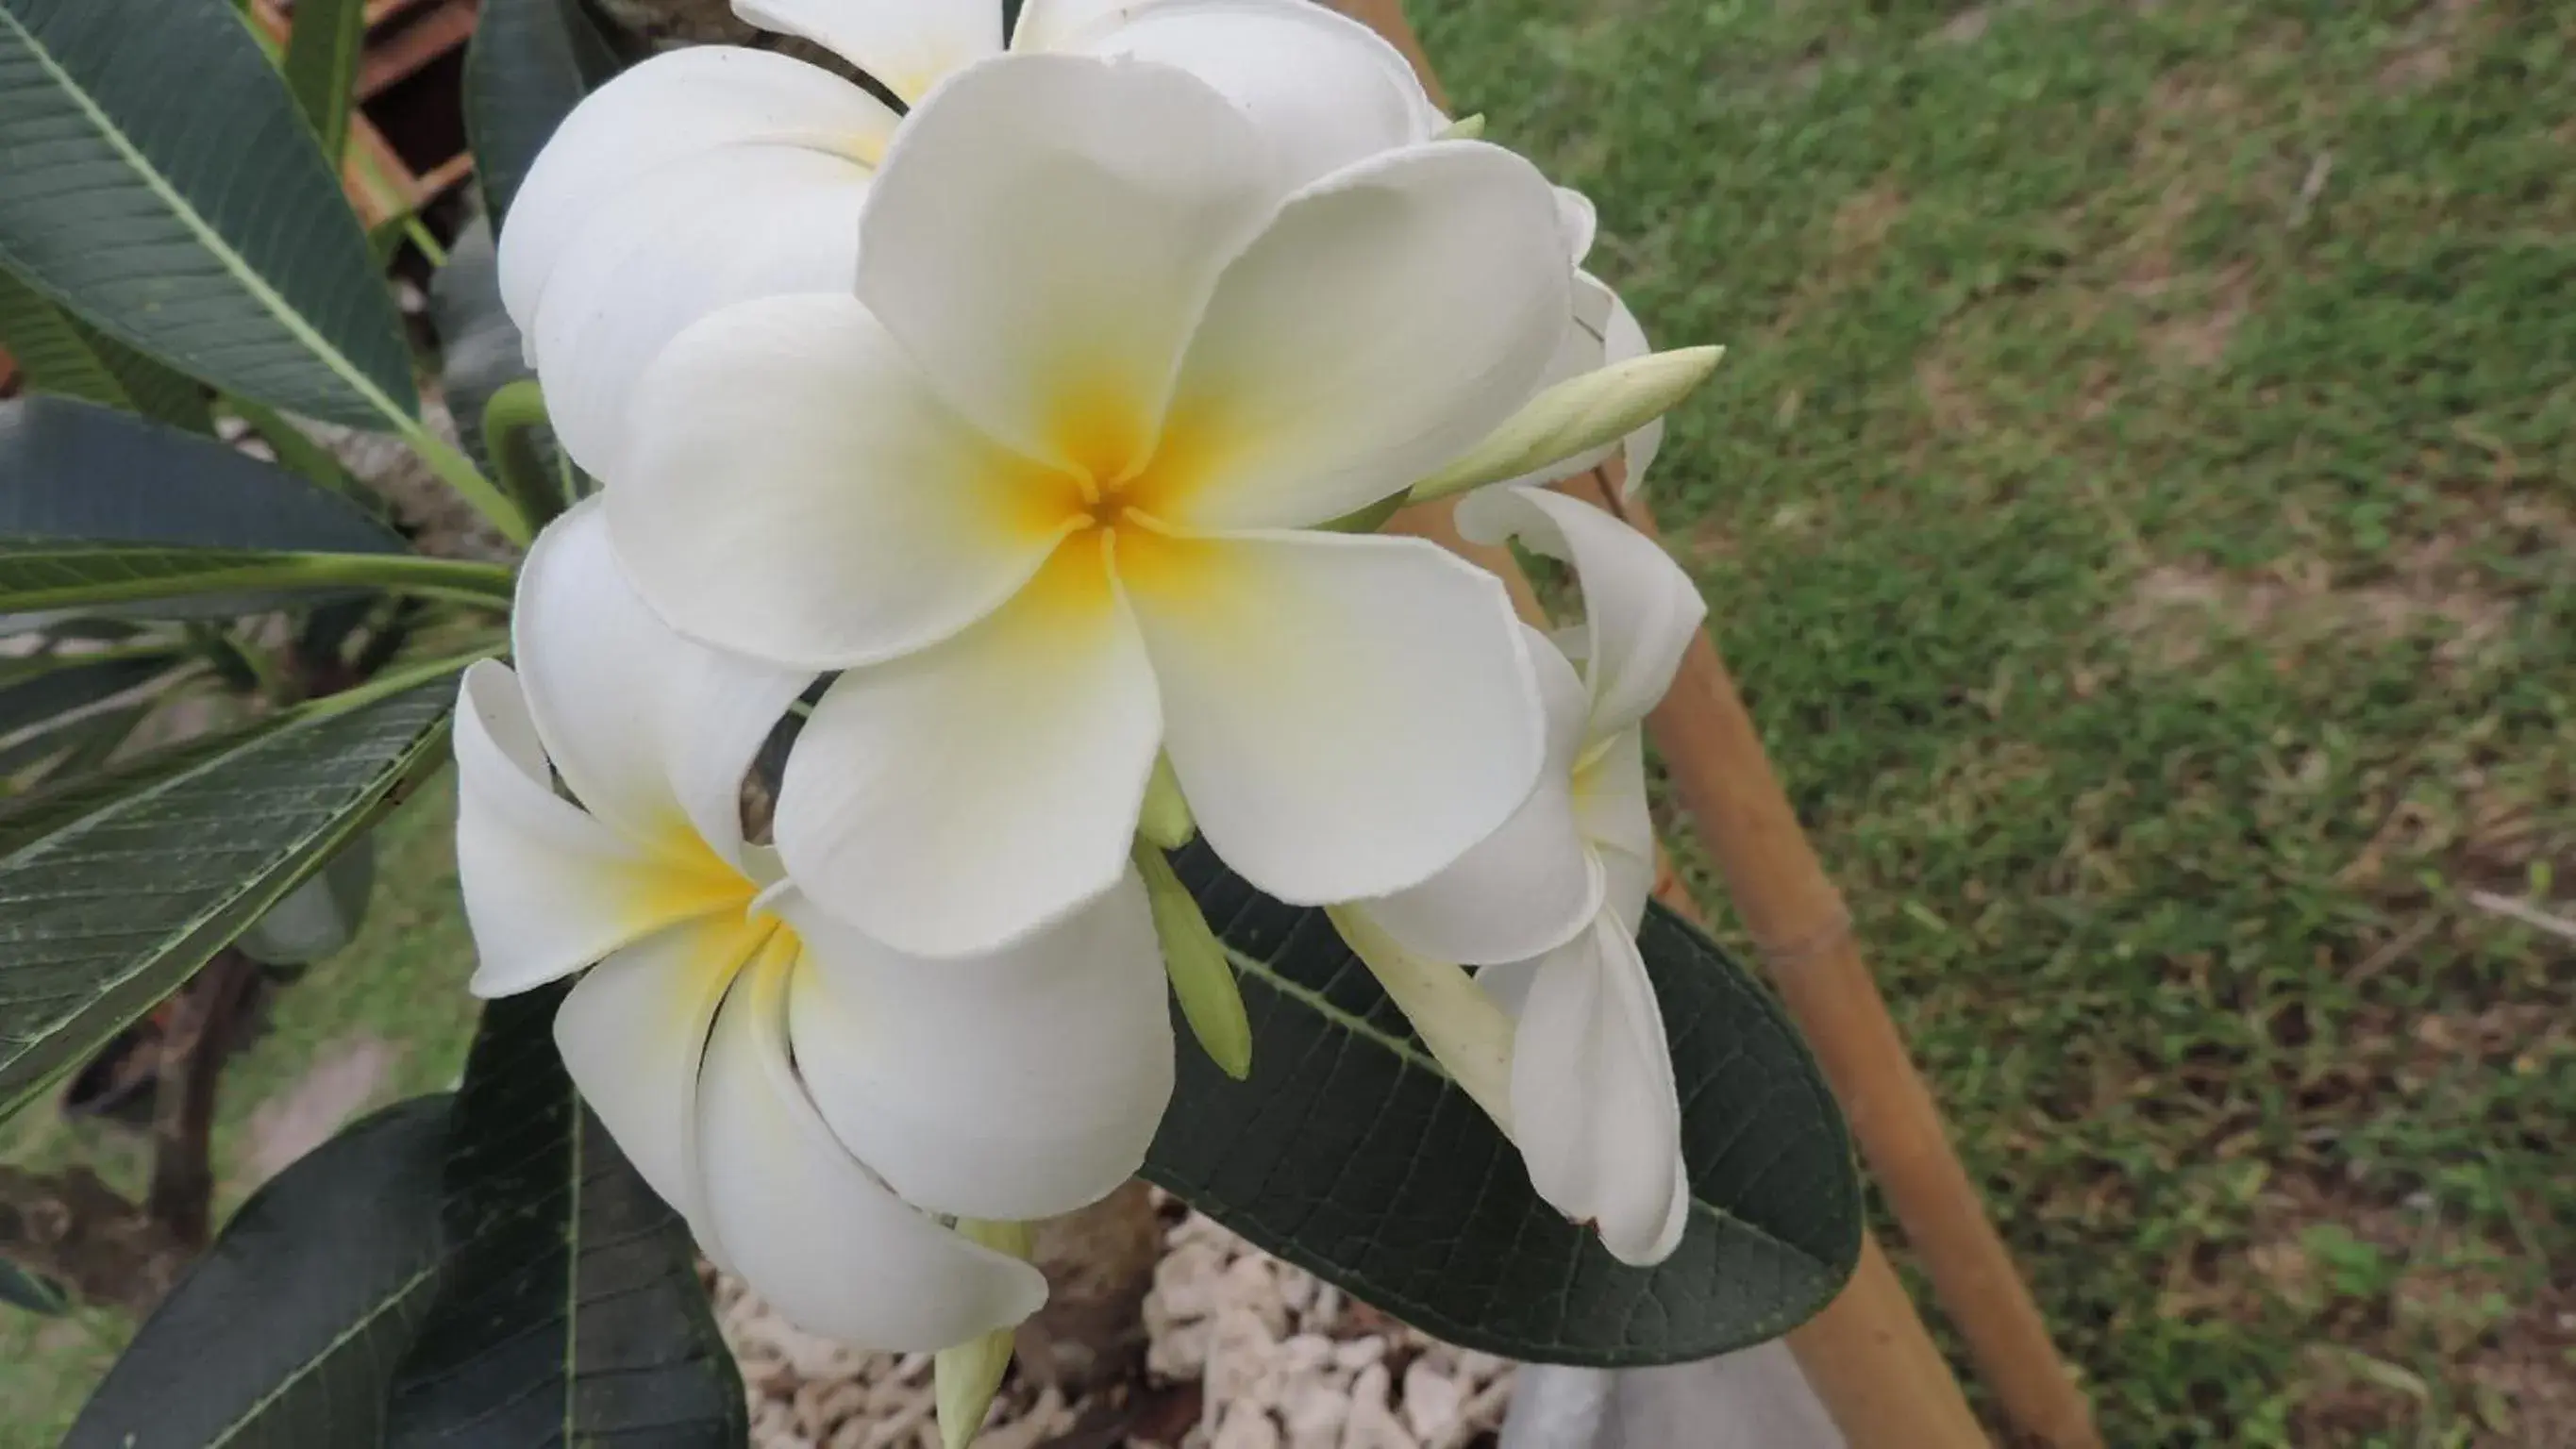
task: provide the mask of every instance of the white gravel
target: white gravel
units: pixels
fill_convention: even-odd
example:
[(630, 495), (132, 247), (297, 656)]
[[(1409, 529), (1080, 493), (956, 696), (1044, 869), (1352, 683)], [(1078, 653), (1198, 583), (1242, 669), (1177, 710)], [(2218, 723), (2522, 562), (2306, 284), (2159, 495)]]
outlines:
[[(1012, 1375), (976, 1444), (979, 1449), (1106, 1449), (1119, 1444), (1177, 1449), (1470, 1449), (1498, 1429), (1513, 1381), (1509, 1362), (1435, 1341), (1254, 1248), (1194, 1213), (1170, 1228), (1144, 1313), (1150, 1336), (1147, 1395), (1160, 1398), (1166, 1413), (1140, 1412), (1141, 1428), (1178, 1437), (1119, 1436), (1107, 1427), (1118, 1405), (1075, 1399)], [(752, 1416), (752, 1443), (770, 1449), (940, 1449), (933, 1413), (931, 1356), (863, 1353), (804, 1334), (782, 1321), (732, 1279), (716, 1279), (718, 1319), (741, 1364)], [(1187, 1411), (1187, 1385), (1200, 1389), (1195, 1423)]]

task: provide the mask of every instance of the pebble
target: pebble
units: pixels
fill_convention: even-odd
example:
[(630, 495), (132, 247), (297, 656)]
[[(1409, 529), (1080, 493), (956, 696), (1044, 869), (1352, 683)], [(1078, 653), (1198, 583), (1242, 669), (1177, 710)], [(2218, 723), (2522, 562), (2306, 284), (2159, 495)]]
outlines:
[[(1505, 1360), (1443, 1344), (1371, 1311), (1354, 1312), (1342, 1292), (1247, 1245), (1210, 1219), (1191, 1213), (1172, 1226), (1143, 1311), (1149, 1334), (1147, 1373), (1162, 1383), (1197, 1382), (1204, 1396), (1200, 1420), (1173, 1449), (1462, 1449), (1498, 1428), (1509, 1397), (1512, 1366)], [(938, 1449), (930, 1356), (863, 1353), (802, 1332), (779, 1318), (735, 1280), (713, 1274), (719, 1323), (742, 1366), (755, 1449)], [(1093, 1405), (1014, 1374), (1006, 1383), (975, 1449), (1040, 1449), (1071, 1432)]]

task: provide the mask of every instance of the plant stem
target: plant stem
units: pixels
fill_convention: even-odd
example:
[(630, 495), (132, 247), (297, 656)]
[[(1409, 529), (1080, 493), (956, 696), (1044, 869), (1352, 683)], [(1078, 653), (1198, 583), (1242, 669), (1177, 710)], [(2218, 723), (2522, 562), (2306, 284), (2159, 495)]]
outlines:
[(385, 500), (356, 479), (329, 450), (273, 409), (248, 399), (227, 394), (222, 401), (272, 449), (278, 463), (308, 480), (350, 498), (380, 520), (391, 517)]
[(1424, 958), (1402, 948), (1362, 911), (1334, 905), (1326, 911), (1342, 938), (1369, 968), (1439, 1062), (1507, 1135), (1511, 1134), (1510, 1085), (1514, 1023), (1459, 965)]
[(482, 660), (499, 656), (507, 647), (505, 640), (497, 640), (481, 648), (381, 674), (357, 687), (302, 706), (299, 713), (322, 717), (345, 713), (461, 671)]
[(522, 378), (501, 386), (487, 401), (480, 421), (485, 451), (500, 479), (501, 487), (531, 523), (541, 528), (565, 506), (557, 480), (548, 477), (546, 465), (531, 433), (549, 422), (542, 392), (536, 379)]
[(430, 432), (416, 417), (400, 421), (397, 432), (433, 472), (447, 483), (512, 542), (523, 547), (532, 541), (534, 532), (528, 520), (513, 501), (479, 471), (468, 457)]
[(185, 1251), (201, 1250), (209, 1238), (213, 1179), (208, 1150), (220, 1065), (229, 1048), (235, 1017), (258, 967), (239, 951), (226, 946), (174, 1000), (161, 1040), (154, 1118), (154, 1164), (146, 1210)]
[[(333, 553), (274, 553), (206, 549), (209, 556), (190, 573), (148, 573), (124, 579), (79, 579), (65, 584), (43, 583), (0, 589), (0, 608), (22, 612), (276, 588), (353, 587), (444, 598), (492, 609), (507, 609), (514, 591), (514, 575), (504, 567), (487, 563), (399, 554)], [(131, 553), (187, 556), (192, 550), (144, 547)], [(103, 553), (130, 552), (109, 547)]]
[(415, 211), (406, 213), (403, 219), (408, 238), (428, 261), (434, 270), (444, 268), (449, 260), (448, 252), (436, 239)]

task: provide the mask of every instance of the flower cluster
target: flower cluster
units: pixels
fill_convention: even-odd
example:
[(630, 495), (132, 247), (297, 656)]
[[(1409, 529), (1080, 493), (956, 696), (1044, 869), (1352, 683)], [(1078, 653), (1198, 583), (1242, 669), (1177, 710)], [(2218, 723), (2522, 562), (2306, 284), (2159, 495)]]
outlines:
[[(1536, 486), (1624, 447), (1632, 487), (1655, 446), (1653, 417), (1714, 355), (1653, 353), (1612, 292), (1582, 271), (1591, 208), (1432, 106), (1401, 57), (1364, 27), (1303, 0), (1029, 0), (1006, 38), (999, 0), (736, 0), (744, 18), (836, 51), (880, 89), (771, 52), (710, 46), (657, 56), (598, 91), (569, 117), (524, 183), (501, 234), (502, 281), (566, 451), (602, 488), (545, 530), (524, 565), (510, 666), (478, 664), (462, 685), (459, 859), (487, 996), (582, 973), (556, 1018), (566, 1066), (612, 1136), (715, 1258), (808, 1329), (886, 1350), (948, 1349), (1010, 1327), (1043, 1299), (1040, 1275), (1008, 1250), (1015, 1224), (1090, 1203), (1137, 1169), (1174, 1086), (1168, 974), (1220, 1062), (1241, 1071), (1240, 1000), (1162, 853), (1194, 832), (1245, 881), (1284, 902), (1323, 907), (1381, 975), (1449, 974), (1508, 1042), (1508, 1079), (1481, 1092), (1545, 1197), (1633, 1263), (1670, 1253), (1686, 1208), (1672, 1065), (1635, 936), (1654, 866), (1638, 731), (1702, 618), (1694, 588), (1656, 546), (1604, 512)], [(1498, 580), (1427, 542), (1372, 530), (1404, 498), (1465, 491), (1461, 526), (1569, 562), (1587, 621), (1563, 637), (1523, 625)], [(745, 773), (795, 715), (770, 831), (744, 828)], [(1420, 992), (1396, 992), (1436, 1051), (1457, 1035)]]

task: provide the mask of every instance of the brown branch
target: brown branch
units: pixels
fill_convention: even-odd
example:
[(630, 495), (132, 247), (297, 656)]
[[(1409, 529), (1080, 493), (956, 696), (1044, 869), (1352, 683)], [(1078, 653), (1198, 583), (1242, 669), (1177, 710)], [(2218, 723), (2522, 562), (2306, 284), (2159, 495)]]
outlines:
[(202, 1248), (209, 1238), (213, 1180), (209, 1144), (219, 1073), (258, 965), (229, 946), (218, 953), (176, 999), (162, 1042), (153, 1124), (154, 1170), (147, 1200), (148, 1215), (187, 1250)]

